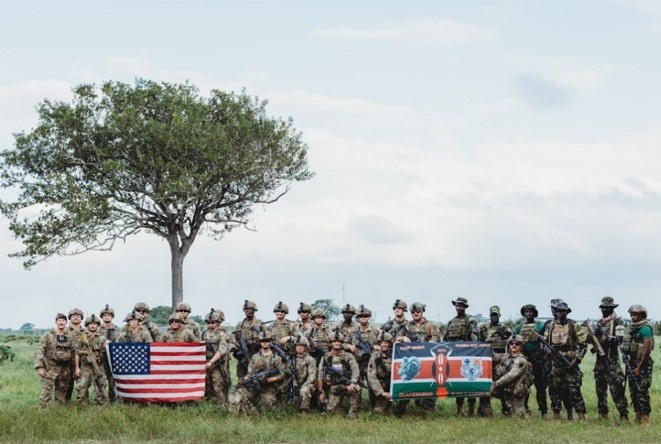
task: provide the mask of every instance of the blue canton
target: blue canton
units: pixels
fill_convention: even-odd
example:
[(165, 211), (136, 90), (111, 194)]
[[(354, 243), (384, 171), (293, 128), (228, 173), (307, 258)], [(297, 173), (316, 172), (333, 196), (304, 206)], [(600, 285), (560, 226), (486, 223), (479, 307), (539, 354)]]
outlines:
[(117, 375), (138, 375), (150, 373), (150, 343), (110, 343), (110, 352), (111, 364), (113, 369), (113, 373)]

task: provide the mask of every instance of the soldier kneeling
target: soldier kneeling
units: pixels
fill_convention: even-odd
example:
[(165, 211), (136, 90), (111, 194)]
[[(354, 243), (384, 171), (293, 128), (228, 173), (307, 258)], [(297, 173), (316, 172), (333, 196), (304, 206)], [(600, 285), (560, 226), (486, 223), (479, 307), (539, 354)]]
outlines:
[(529, 394), (533, 376), (532, 365), (522, 353), (523, 337), (519, 335), (513, 335), (508, 342), (508, 353), (494, 371), (494, 383), (491, 390), (491, 395), (504, 400), (512, 414), (524, 419), (530, 418), (525, 407), (525, 399)]

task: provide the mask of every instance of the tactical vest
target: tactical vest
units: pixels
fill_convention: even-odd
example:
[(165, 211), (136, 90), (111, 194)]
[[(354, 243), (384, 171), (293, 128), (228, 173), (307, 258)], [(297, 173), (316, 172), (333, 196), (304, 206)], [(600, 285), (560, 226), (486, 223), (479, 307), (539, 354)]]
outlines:
[(568, 320), (564, 326), (555, 321), (550, 324), (548, 335), (550, 345), (556, 349), (564, 353), (576, 351), (576, 330), (575, 321)]
[(499, 328), (506, 328), (501, 324), (494, 326), (490, 323), (486, 325), (486, 335), (485, 339), (490, 337), (490, 343), (494, 352), (499, 353), (504, 353), (506, 349), (507, 340), (499, 335), (493, 335)]
[[(642, 337), (639, 333), (641, 328), (644, 326), (648, 326), (653, 334), (654, 330), (653, 327), (649, 321), (647, 321), (636, 328), (629, 328), (628, 334), (625, 334), (623, 339), (622, 348), (627, 354), (635, 359), (640, 359), (644, 351), (644, 343)], [(655, 346), (654, 336), (652, 334), (651, 343), (651, 347), (650, 351), (654, 350)]]
[(470, 317), (467, 315), (461, 318), (457, 317), (453, 318), (449, 323), (447, 329), (446, 336), (449, 341), (456, 341), (469, 340), (471, 328), (470, 323)]
[(60, 364), (62, 364), (71, 362), (73, 358), (73, 344), (68, 334), (58, 335), (52, 330), (53, 342), (49, 345), (49, 349), (47, 353), (48, 358)]
[[(336, 357), (340, 359), (340, 363), (342, 366), (342, 372), (348, 375), (352, 374), (351, 373), (351, 367), (348, 361), (344, 356), (341, 355)], [(326, 372), (325, 371), (323, 377), (327, 384), (332, 385), (339, 384), (339, 377), (333, 374)], [(333, 357), (331, 354), (327, 354), (325, 360), (326, 367), (333, 367)]]
[[(525, 359), (525, 368), (522, 374), (510, 384), (512, 395), (516, 397), (524, 397), (529, 394), (529, 387), (533, 384), (534, 380), (533, 366), (522, 354), (519, 359)], [(494, 369), (494, 381), (497, 381), (510, 372), (516, 360), (516, 358), (509, 356), (505, 360)]]

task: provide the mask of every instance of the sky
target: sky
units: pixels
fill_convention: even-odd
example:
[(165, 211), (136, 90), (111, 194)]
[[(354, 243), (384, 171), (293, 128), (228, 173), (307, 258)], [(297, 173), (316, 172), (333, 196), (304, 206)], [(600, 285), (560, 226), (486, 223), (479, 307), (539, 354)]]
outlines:
[[(653, 0), (347, 1), (168, 1), (58, 2), (25, 0), (4, 5), (0, 26), (0, 150), (13, 149), (14, 133), (31, 130), (37, 123), (36, 105), (44, 99), (70, 101), (72, 86), (113, 80), (132, 83), (136, 77), (171, 83), (191, 81), (204, 95), (213, 89), (245, 92), (270, 101), (266, 111), (274, 117), (291, 118), (307, 144), (312, 180), (295, 184), (277, 204), (256, 207), (250, 230), (237, 229), (218, 242), (199, 236), (184, 263), (184, 300), (201, 316), (212, 307), (225, 311), (227, 325), (240, 321), (245, 298), (257, 302), (260, 319), (273, 320), (272, 307), (282, 300), (294, 314), (299, 303), (325, 299), (370, 307), (377, 323), (388, 319), (394, 299), (426, 303), (426, 318), (446, 322), (455, 314), (451, 301), (465, 296), (471, 314), (487, 314), (491, 305), (500, 305), (504, 319), (518, 317), (521, 306), (532, 302), (547, 317), (550, 298), (564, 298), (576, 319), (598, 318), (601, 297), (613, 296), (623, 316), (631, 304), (644, 304), (652, 319), (661, 317), (661, 90), (661, 4)], [(117, 244), (112, 251), (50, 258), (26, 272), (20, 260), (6, 257), (22, 247), (0, 219), (0, 276), (5, 309), (0, 328), (18, 328), (27, 321), (41, 327), (53, 326), (55, 314), (78, 306), (88, 315), (110, 303), (121, 319), (141, 300), (151, 306), (171, 304), (170, 259), (167, 242), (146, 233)], [(11, 199), (12, 190), (2, 190), (0, 196)]]

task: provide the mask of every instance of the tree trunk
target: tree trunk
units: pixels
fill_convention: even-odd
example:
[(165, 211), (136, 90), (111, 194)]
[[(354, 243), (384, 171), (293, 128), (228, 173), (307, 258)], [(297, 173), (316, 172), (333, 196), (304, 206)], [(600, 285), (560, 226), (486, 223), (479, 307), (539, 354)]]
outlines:
[(177, 304), (183, 301), (183, 263), (185, 256), (185, 254), (181, 252), (177, 244), (170, 242), (171, 258), (171, 277), (172, 305), (173, 311)]

